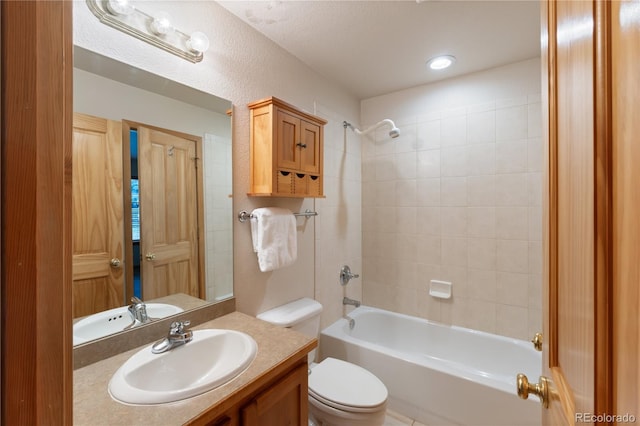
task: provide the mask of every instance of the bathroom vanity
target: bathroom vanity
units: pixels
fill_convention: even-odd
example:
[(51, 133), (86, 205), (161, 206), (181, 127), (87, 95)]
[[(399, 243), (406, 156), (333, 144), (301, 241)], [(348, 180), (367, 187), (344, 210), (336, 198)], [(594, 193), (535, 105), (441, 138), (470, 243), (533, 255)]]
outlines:
[(141, 406), (124, 405), (112, 399), (107, 390), (110, 379), (118, 368), (141, 348), (135, 349), (92, 364), (74, 371), (74, 425), (118, 424), (127, 425), (257, 425), (306, 424), (307, 420), (308, 381), (307, 354), (317, 346), (317, 340), (288, 329), (280, 328), (238, 312), (234, 312), (196, 326), (194, 330), (215, 328), (241, 331), (251, 336), (256, 341), (258, 348), (256, 357), (245, 371), (226, 384), (197, 396), (173, 403)]

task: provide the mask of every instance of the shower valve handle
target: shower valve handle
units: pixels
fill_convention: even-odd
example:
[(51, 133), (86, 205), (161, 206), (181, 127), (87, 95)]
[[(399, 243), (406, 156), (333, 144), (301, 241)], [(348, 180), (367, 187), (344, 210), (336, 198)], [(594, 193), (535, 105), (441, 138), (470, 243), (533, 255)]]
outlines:
[(344, 265), (341, 270), (339, 276), (341, 285), (346, 285), (351, 279), (360, 277), (359, 276), (359, 274), (354, 274), (352, 273), (350, 268), (348, 265)]

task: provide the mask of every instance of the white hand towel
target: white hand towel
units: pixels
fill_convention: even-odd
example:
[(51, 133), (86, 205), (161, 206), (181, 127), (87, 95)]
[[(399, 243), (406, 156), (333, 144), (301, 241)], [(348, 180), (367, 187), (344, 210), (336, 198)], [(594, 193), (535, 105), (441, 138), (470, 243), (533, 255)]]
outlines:
[(296, 223), (295, 217), (289, 209), (271, 207), (269, 208), (259, 208), (252, 211), (251, 230), (254, 250), (257, 254), (259, 266), (262, 272), (270, 271), (290, 265), (295, 262), (297, 255), (297, 246)]

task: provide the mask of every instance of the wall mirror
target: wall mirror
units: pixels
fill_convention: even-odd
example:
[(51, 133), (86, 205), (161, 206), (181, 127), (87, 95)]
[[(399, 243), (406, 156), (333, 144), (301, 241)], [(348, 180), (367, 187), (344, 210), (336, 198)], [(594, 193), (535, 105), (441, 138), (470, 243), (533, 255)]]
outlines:
[[(74, 50), (74, 148), (73, 275), (74, 346), (100, 337), (125, 331), (140, 324), (133, 321), (132, 296), (146, 303), (149, 318), (160, 318), (231, 298), (233, 294), (231, 102), (189, 87), (76, 46)], [(85, 325), (85, 334), (76, 335), (77, 324)]]

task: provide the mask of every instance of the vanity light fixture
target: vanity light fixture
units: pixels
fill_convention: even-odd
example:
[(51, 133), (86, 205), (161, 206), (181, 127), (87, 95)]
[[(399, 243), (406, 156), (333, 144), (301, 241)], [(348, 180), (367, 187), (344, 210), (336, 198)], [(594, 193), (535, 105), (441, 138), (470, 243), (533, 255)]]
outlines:
[(431, 70), (441, 70), (447, 68), (453, 64), (456, 60), (455, 56), (449, 55), (440, 56), (434, 57), (428, 60), (427, 64)]
[(176, 28), (173, 24), (171, 17), (168, 13), (159, 11), (154, 13), (142, 11), (130, 0), (86, 0), (86, 4), (94, 15), (103, 23), (189, 61), (195, 63), (202, 61), (204, 52), (209, 48), (209, 40), (205, 34), (199, 31), (188, 34)]

